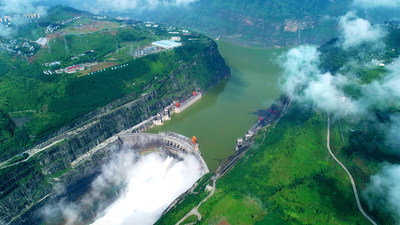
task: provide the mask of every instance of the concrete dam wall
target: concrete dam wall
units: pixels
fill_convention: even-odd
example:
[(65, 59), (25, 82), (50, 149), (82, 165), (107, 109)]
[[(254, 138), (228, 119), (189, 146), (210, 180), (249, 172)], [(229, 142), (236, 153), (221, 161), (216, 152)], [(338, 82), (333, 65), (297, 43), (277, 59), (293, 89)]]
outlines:
[(126, 148), (131, 149), (140, 153), (146, 151), (158, 151), (179, 160), (183, 159), (187, 155), (192, 155), (197, 159), (201, 166), (202, 172), (207, 173), (209, 172), (207, 165), (203, 159), (199, 150), (196, 150), (197, 144), (193, 144), (190, 139), (182, 135), (176, 133), (170, 132), (160, 132), (159, 134), (141, 133), (127, 133), (118, 135), (118, 138), (107, 147), (112, 149), (116, 144), (121, 148)]

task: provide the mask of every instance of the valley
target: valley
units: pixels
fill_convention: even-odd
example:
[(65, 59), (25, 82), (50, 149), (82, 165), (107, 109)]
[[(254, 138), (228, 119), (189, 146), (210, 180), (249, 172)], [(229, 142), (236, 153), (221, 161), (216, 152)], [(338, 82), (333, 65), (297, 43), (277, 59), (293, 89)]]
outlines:
[(0, 224), (299, 224), (398, 224), (400, 220), (399, 192), (400, 96), (400, 23), (395, 9), (400, 9), (400, 3), (364, 0), (310, 1), (222, 1), (218, 0), (156, 1), (88, 1), (78, 5), (72, 0), (50, 2), (21, 1), (15, 4), (29, 13), (22, 14), (5, 1), (0, 6), (0, 53), (0, 140)]

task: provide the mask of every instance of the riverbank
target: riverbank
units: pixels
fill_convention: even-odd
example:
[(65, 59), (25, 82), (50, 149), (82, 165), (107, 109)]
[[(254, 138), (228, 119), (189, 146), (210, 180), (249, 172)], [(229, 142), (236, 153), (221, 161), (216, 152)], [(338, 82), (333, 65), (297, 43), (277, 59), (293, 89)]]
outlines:
[(229, 80), (222, 82), (204, 94), (202, 98), (192, 106), (182, 113), (173, 115), (171, 121), (165, 121), (163, 126), (155, 127), (147, 132), (157, 133), (160, 131), (171, 131), (182, 134), (186, 136), (196, 136), (199, 142), (203, 156), (207, 164), (211, 171), (215, 171), (220, 164), (227, 158), (235, 152), (235, 143), (237, 138), (243, 135), (259, 116), (258, 113), (260, 109), (268, 109), (273, 102), (282, 94), (278, 84), (280, 75), (282, 70), (277, 59), (288, 49), (266, 49), (242, 46), (222, 40), (217, 41), (218, 48), (226, 63), (231, 69), (231, 76)]
[[(204, 203), (214, 194), (216, 187), (216, 182), (232, 169), (236, 164), (246, 153), (250, 149), (254, 146), (254, 137), (259, 131), (263, 129), (270, 131), (270, 127), (274, 128), (279, 121), (286, 113), (290, 107), (291, 99), (286, 96), (282, 96), (267, 110), (260, 112), (261, 116), (248, 130), (243, 138), (238, 138), (235, 148), (236, 152), (225, 160), (212, 175), (208, 174), (204, 176), (187, 191), (177, 198), (163, 213), (163, 215), (157, 224), (170, 223), (175, 223), (174, 219), (179, 219), (176, 225), (180, 224), (192, 215), (196, 215), (199, 221), (202, 217), (198, 210), (200, 206)], [(177, 210), (181, 212), (184, 212), (188, 210), (182, 210), (183, 207), (191, 206), (183, 202), (189, 198), (200, 201), (197, 205), (181, 218), (176, 217), (172, 218), (170, 216), (175, 214), (170, 210)], [(201, 199), (202, 196), (209, 191), (211, 192), (206, 198)], [(213, 185), (204, 187), (204, 184), (212, 184)], [(200, 194), (195, 191), (196, 189), (202, 194)], [(265, 139), (265, 133), (264, 134), (264, 141)], [(195, 197), (191, 196), (195, 194)]]

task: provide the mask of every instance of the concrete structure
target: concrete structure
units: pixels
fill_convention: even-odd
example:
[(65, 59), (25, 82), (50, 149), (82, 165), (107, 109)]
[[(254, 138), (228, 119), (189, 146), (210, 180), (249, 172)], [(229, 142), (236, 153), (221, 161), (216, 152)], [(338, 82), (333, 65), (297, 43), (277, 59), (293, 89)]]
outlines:
[(176, 41), (177, 42), (181, 41), (181, 37), (179, 36), (173, 36), (169, 39), (172, 41)]
[(48, 41), (46, 37), (42, 37), (44, 38), (38, 38), (40, 39), (36, 40), (36, 43), (42, 46), (46, 45)]
[[(197, 101), (203, 96), (200, 92), (196, 92), (194, 91), (192, 96), (188, 97), (187, 99), (182, 101), (182, 103), (178, 101), (173, 102), (173, 103), (165, 108), (164, 111), (159, 113), (155, 116), (151, 118), (153, 122), (153, 125), (158, 126), (163, 125), (164, 120), (170, 120), (171, 118), (171, 114), (176, 113), (180, 113), (186, 109), (191, 105)], [(139, 132), (143, 131), (142, 129), (141, 131), (137, 131)], [(137, 129), (139, 128), (134, 128)]]
[(167, 49), (171, 49), (173, 48), (182, 46), (182, 43), (177, 42), (169, 40), (162, 40), (160, 41), (152, 42), (152, 45), (162, 48)]
[(186, 100), (182, 102), (179, 102), (179, 107), (175, 107), (175, 113), (179, 113), (183, 111), (191, 105), (197, 101), (202, 97), (202, 94), (199, 92), (197, 93)]
[(196, 144), (192, 144), (192, 140), (183, 135), (171, 132), (160, 132), (159, 134), (141, 133), (126, 133), (117, 135), (117, 138), (111, 139), (110, 148), (117, 146), (122, 149), (122, 148), (126, 148), (131, 149), (138, 152), (149, 151), (159, 152), (165, 154), (174, 158), (178, 160), (182, 160), (185, 156), (190, 155), (194, 156), (198, 161), (201, 166), (202, 172), (207, 173), (209, 172), (208, 168), (206, 164), (201, 155), (200, 151), (195, 149), (199, 146)]
[(66, 68), (65, 67), (65, 72), (69, 74), (74, 73), (76, 73), (78, 71), (83, 71), (85, 68), (83, 64), (78, 64), (80, 65), (76, 65), (70, 66)]

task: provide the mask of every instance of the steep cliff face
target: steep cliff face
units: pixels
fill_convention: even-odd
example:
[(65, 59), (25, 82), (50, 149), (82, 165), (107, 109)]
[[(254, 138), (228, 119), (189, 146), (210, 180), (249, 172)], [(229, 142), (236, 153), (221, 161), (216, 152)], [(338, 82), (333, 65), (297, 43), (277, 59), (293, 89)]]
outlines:
[(92, 171), (91, 166), (96, 165), (101, 165), (107, 156), (97, 155), (86, 164), (73, 166), (71, 163), (97, 145), (113, 135), (137, 124), (160, 111), (174, 100), (187, 96), (195, 89), (205, 91), (220, 81), (229, 77), (230, 71), (218, 51), (217, 46), (213, 41), (209, 41), (208, 47), (202, 49), (178, 62), (180, 66), (161, 79), (157, 79), (143, 88), (143, 94), (138, 97), (134, 94), (128, 95), (84, 116), (50, 136), (47, 143), (57, 139), (64, 139), (66, 140), (31, 157), (28, 161), (0, 170), (0, 223), (25, 224), (29, 221), (38, 224), (41, 220), (39, 214), (35, 213), (41, 205), (47, 202), (55, 201), (52, 197), (58, 184), (66, 185), (73, 183), (87, 175), (87, 171)]

